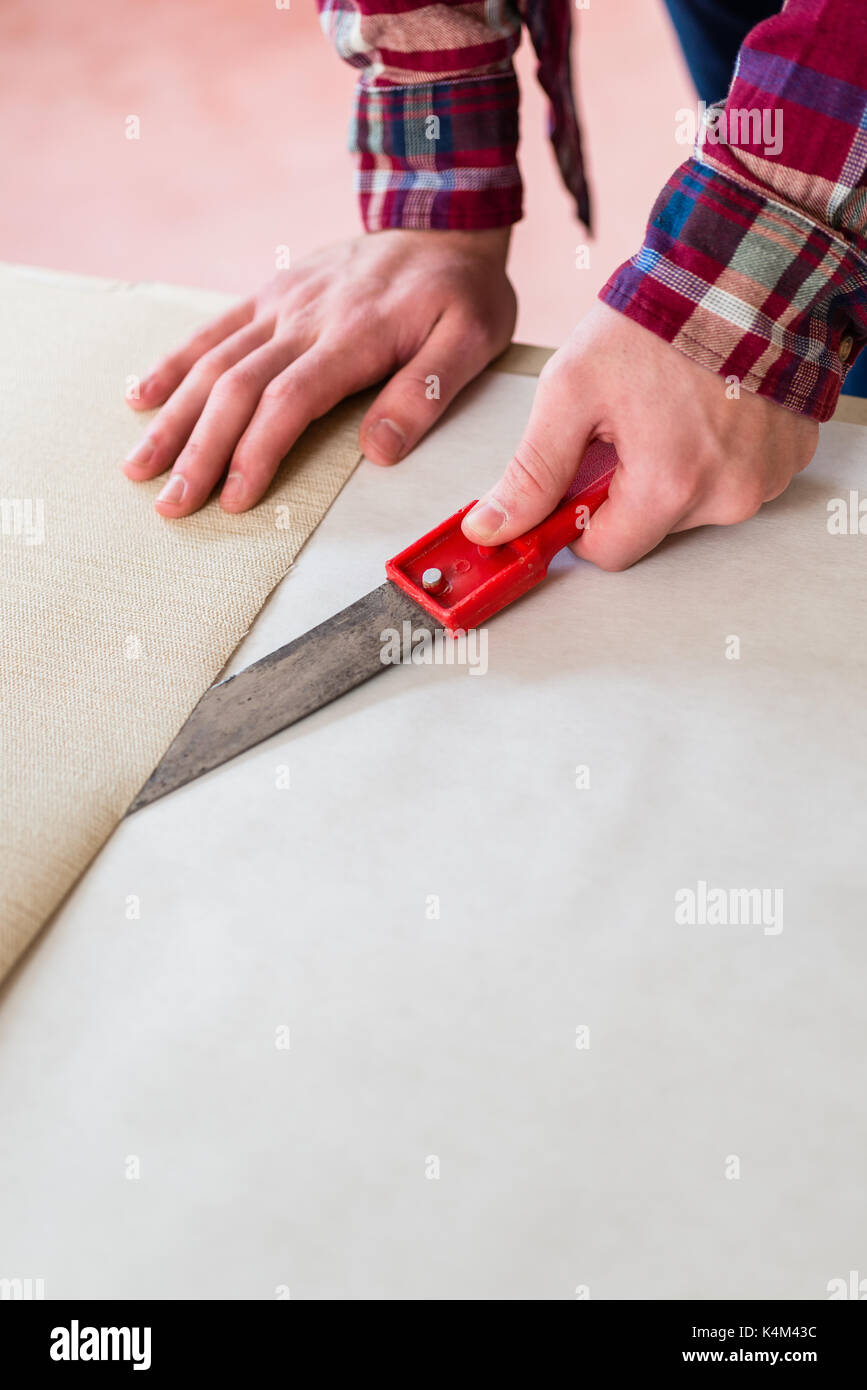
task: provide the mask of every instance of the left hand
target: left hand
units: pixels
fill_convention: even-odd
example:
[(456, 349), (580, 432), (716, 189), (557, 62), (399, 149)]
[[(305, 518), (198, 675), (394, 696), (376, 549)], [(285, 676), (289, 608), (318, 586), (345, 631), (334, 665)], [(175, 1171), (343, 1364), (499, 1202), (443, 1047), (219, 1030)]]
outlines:
[(515, 296), (506, 274), (510, 227), (473, 231), (386, 229), (326, 248), (273, 278), (261, 291), (206, 326), (155, 366), (130, 403), (137, 411), (163, 407), (122, 467), (138, 483), (172, 470), (154, 505), (163, 516), (180, 519), (198, 510), (221, 482), (220, 506), (236, 514), (260, 501), (283, 459), (306, 426), (348, 396), (389, 376), (360, 425), (360, 447), (374, 463), (395, 464), (424, 436), (458, 392), (508, 345), (515, 319)]
[(501, 478), (464, 520), (463, 531), (477, 543), (500, 544), (541, 523), (563, 497), (590, 442), (597, 438), (614, 444), (620, 459), (608, 496), (572, 549), (605, 570), (623, 570), (653, 549), (667, 534), (706, 524), (733, 524), (753, 516), (765, 502), (779, 495), (812, 458), (818, 443), (818, 423), (744, 389), (729, 399), (725, 378), (692, 361), (660, 337), (600, 302), (593, 308), (543, 370), (525, 435)]

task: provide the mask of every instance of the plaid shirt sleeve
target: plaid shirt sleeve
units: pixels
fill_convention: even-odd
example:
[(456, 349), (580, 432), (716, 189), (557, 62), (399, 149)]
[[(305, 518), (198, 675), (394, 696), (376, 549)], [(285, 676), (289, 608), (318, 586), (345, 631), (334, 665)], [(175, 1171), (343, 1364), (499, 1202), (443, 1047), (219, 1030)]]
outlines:
[(570, 68), (571, 0), (317, 0), (323, 30), (344, 60), (361, 69), (349, 148), (358, 155), (357, 185), (365, 228), (370, 231), (389, 227), (478, 229), (510, 225), (522, 216), (522, 187), (517, 161), (519, 90), (511, 59), (526, 25), (538, 60), (537, 77), (549, 100), (549, 133), (563, 180), (573, 197), (579, 218), (590, 228), (591, 210)]
[(511, 57), (521, 37), (521, 18), (512, 0), (477, 0), (468, 4), (449, 0), (424, 5), (421, 0), (318, 0), (322, 28), (343, 59), (362, 70), (356, 93), (349, 148), (358, 155), (356, 183), (365, 228), (480, 229), (511, 224), (522, 216), (522, 186), (517, 163), (519, 93)]
[(781, 13), (754, 28), (743, 44), (727, 102), (708, 109), (693, 156), (674, 173), (653, 207), (641, 251), (617, 270), (599, 294), (602, 300), (662, 337), (693, 360), (790, 409), (823, 421), (833, 413), (845, 372), (867, 340), (867, 5), (864, 0), (788, 0)]
[(521, 17), (511, 0), (481, 0), (468, 4), (447, 0), (422, 6), (422, 0), (318, 0), (322, 28), (342, 58), (360, 69), (349, 147), (357, 156), (356, 184), (365, 229), (370, 232), (389, 227), (474, 229), (506, 226), (521, 217), (522, 182), (518, 169), (518, 85), (511, 59), (521, 37)]

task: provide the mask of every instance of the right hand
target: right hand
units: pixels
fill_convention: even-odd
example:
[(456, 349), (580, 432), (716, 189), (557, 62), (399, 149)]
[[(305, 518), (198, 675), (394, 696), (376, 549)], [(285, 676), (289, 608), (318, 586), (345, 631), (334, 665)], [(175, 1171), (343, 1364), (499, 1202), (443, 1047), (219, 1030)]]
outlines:
[(123, 466), (128, 477), (139, 482), (173, 470), (155, 505), (163, 516), (180, 519), (201, 507), (229, 468), (219, 501), (227, 512), (243, 512), (262, 499), (281, 461), (309, 423), (349, 395), (391, 376), (360, 424), (360, 447), (374, 463), (395, 464), (414, 447), (459, 391), (510, 343), (517, 303), (505, 270), (510, 228), (481, 231), (384, 230), (320, 252), (276, 276), (261, 292), (224, 314), (155, 366), (129, 404), (137, 411), (163, 407)]
[(765, 501), (778, 497), (810, 460), (818, 444), (818, 423), (746, 388), (729, 398), (728, 379), (693, 360), (657, 334), (605, 304), (597, 303), (543, 370), (525, 435), (503, 475), (464, 519), (461, 527), (469, 539), (486, 546), (501, 545), (537, 525), (557, 506), (574, 477), (587, 447), (595, 438), (615, 445), (619, 460), (607, 498), (571, 547), (578, 555), (609, 571), (624, 570), (658, 545), (667, 534), (699, 526), (733, 524), (753, 516)]

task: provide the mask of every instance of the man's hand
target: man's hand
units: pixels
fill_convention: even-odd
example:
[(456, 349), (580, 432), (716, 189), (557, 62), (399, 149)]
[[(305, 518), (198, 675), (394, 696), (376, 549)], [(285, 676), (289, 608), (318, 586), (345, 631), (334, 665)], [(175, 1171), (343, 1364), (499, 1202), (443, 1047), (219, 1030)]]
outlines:
[(139, 482), (173, 469), (155, 505), (164, 517), (184, 517), (202, 506), (229, 466), (219, 501), (226, 511), (242, 512), (262, 498), (281, 461), (308, 424), (348, 396), (394, 373), (367, 413), (360, 429), (361, 448), (375, 463), (394, 464), (418, 442), (460, 390), (509, 344), (515, 319), (515, 295), (505, 273), (509, 228), (478, 232), (387, 230), (323, 251), (273, 279), (259, 294), (229, 311), (159, 363), (140, 386), (140, 399), (129, 403), (139, 411), (164, 406), (124, 465), (126, 475)]
[(563, 497), (590, 442), (595, 438), (614, 443), (621, 461), (606, 499), (572, 549), (605, 570), (623, 570), (654, 548), (668, 533), (706, 524), (732, 524), (752, 516), (764, 502), (778, 496), (811, 459), (818, 443), (818, 424), (743, 389), (737, 397), (722, 377), (690, 360), (656, 335), (608, 307), (598, 303), (544, 368), (525, 435), (502, 477), (465, 519), (462, 527), (469, 538), (485, 544), (506, 542), (542, 521)]

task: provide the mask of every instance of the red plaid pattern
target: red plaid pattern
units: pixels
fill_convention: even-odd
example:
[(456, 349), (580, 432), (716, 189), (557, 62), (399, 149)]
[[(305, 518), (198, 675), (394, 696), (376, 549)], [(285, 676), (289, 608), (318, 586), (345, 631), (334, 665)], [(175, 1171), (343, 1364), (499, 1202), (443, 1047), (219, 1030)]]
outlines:
[[(726, 104), (709, 112), (707, 138), (672, 176), (653, 207), (641, 251), (616, 271), (599, 295), (604, 301), (661, 336), (692, 359), (793, 410), (822, 421), (832, 416), (845, 374), (867, 340), (867, 5), (864, 0), (789, 0), (783, 11), (755, 28), (744, 43)], [(779, 150), (769, 138), (774, 129), (780, 133)]]
[(349, 148), (359, 156), (357, 183), (364, 225), (369, 231), (389, 227), (478, 229), (511, 224), (522, 216), (522, 188), (517, 162), (519, 92), (511, 61), (526, 21), (539, 60), (538, 77), (550, 100), (550, 132), (559, 166), (583, 221), (589, 226), (590, 209), (569, 70), (570, 0), (442, 0), (430, 5), (413, 0), (318, 0), (322, 27), (343, 58), (361, 69)]

